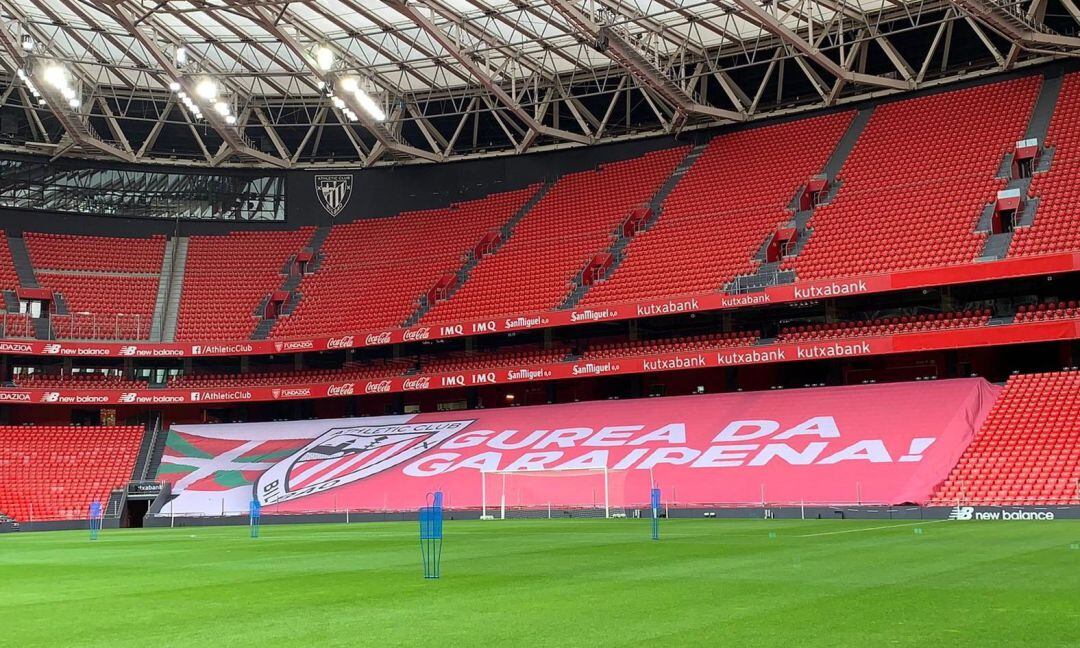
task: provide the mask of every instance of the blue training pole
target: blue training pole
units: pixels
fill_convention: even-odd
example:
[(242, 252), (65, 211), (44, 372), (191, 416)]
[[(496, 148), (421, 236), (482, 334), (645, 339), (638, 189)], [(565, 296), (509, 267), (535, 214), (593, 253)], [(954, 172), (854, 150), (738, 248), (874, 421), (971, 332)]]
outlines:
[(438, 579), (440, 575), (441, 554), (443, 535), (443, 523), (442, 492), (437, 492), (429, 497), (429, 506), (422, 507), (419, 511), (420, 535), (420, 542), (424, 579)]
[(90, 540), (94, 541), (98, 539), (102, 524), (103, 514), (101, 502), (94, 500), (89, 507), (89, 522)]
[(660, 503), (661, 493), (659, 488), (652, 488), (650, 491), (650, 500), (652, 516), (651, 525), (653, 540), (659, 540), (659, 517), (661, 502)]
[(249, 514), (250, 538), (258, 538), (259, 534), (261, 518), (261, 505), (257, 499), (250, 500)]

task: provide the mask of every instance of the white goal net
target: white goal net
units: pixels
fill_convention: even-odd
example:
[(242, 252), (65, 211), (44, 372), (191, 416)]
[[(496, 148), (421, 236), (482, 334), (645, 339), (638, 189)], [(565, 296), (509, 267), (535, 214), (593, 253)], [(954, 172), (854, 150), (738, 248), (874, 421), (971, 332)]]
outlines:
[(626, 517), (626, 483), (627, 471), (602, 469), (569, 469), (561, 470), (490, 471), (481, 472), (482, 485), (483, 519), (578, 517)]

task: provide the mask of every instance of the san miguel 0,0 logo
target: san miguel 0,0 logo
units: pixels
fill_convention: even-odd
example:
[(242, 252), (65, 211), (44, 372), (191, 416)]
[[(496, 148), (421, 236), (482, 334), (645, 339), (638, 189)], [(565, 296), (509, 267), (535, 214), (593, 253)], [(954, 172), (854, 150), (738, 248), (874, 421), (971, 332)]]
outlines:
[(265, 471), (255, 484), (255, 497), (263, 504), (279, 503), (323, 492), (381, 473), (440, 445), (472, 424), (474, 420), (331, 428), (293, 454)]
[(315, 175), (315, 187), (318, 200), (331, 217), (336, 217), (344, 208), (347, 204), (351, 195), (353, 184), (353, 175), (344, 174), (342, 175)]

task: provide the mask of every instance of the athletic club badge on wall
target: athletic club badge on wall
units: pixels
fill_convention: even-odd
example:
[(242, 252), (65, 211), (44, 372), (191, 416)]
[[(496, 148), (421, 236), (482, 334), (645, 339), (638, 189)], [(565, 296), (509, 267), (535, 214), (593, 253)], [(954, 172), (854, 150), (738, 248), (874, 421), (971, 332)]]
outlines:
[(353, 178), (351, 174), (331, 175), (321, 175), (315, 175), (315, 184), (316, 194), (320, 203), (330, 216), (335, 218), (344, 208), (350, 199), (353, 186)]

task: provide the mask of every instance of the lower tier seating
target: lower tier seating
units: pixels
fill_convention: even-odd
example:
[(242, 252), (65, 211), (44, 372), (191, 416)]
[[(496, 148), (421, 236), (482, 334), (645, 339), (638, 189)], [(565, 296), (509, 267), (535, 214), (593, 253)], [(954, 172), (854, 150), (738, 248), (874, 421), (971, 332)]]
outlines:
[(14, 385), (22, 388), (107, 389), (142, 389), (148, 385), (145, 381), (130, 380), (117, 376), (108, 376), (98, 373), (93, 374), (32, 374), (24, 376), (16, 376), (13, 381)]
[(1032, 504), (1080, 504), (1080, 372), (1074, 370), (1042, 374), (1014, 375), (1009, 379), (983, 426), (948, 477), (935, 494), (932, 503), (937, 505), (966, 504), (1007, 505)]
[(1067, 302), (1047, 303), (1029, 306), (1021, 306), (1015, 318), (1015, 322), (1030, 322), (1080, 318), (1080, 304), (1075, 299)]
[(547, 364), (563, 361), (572, 350), (567, 346), (557, 345), (550, 349), (544, 349), (537, 347), (520, 347), (470, 353), (460, 353), (437, 357), (423, 358), (418, 362), (418, 366), (424, 373), (445, 373), (461, 371), (473, 371), (505, 366), (531, 364)]
[(583, 359), (601, 359), (625, 356), (703, 351), (750, 345), (761, 336), (759, 331), (744, 331), (738, 332), (647, 340), (626, 341), (611, 343), (600, 343), (590, 346), (582, 355)]
[(131, 477), (144, 429), (138, 426), (71, 427), (65, 426), (0, 426), (0, 509), (19, 522), (86, 518), (90, 503), (96, 500), (105, 505), (112, 489), (123, 486)]
[(312, 369), (295, 371), (255, 372), (244, 374), (193, 374), (175, 377), (169, 381), (169, 387), (180, 388), (214, 389), (259, 386), (284, 386), (353, 380), (376, 379), (402, 375), (410, 364), (404, 361), (388, 361), (363, 365), (349, 365), (340, 369)]
[(799, 341), (901, 334), (927, 331), (985, 326), (991, 318), (991, 311), (987, 309), (974, 311), (970, 310), (956, 312), (883, 318), (867, 321), (842, 322), (827, 324), (817, 324), (782, 328), (777, 340), (781, 342), (795, 342)]

